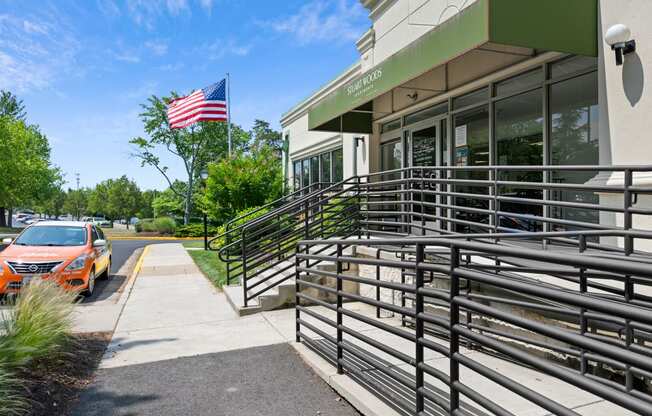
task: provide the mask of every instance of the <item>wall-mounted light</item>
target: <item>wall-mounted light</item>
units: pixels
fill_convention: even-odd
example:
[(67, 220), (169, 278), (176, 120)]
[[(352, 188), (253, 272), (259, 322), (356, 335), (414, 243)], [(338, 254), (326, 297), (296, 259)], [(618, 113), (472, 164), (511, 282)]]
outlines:
[(419, 92), (415, 91), (411, 94), (407, 94), (407, 97), (415, 101), (418, 99), (418, 93)]
[(622, 24), (617, 24), (610, 27), (605, 34), (605, 40), (615, 52), (616, 56), (616, 65), (619, 66), (623, 64), (623, 56), (636, 51), (636, 41), (631, 39), (631, 32), (629, 28)]
[(365, 141), (365, 137), (356, 137), (354, 138), (356, 146), (359, 146), (361, 142), (363, 145)]

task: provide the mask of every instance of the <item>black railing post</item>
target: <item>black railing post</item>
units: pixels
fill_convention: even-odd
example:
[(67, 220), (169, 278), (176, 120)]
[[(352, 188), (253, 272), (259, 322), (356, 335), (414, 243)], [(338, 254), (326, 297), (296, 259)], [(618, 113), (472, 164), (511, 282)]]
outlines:
[[(381, 289), (379, 285), (376, 285), (376, 301), (380, 303), (381, 293)], [(376, 281), (380, 283), (380, 276), (381, 270), (380, 265), (376, 265)], [(381, 311), (380, 306), (376, 306), (376, 315), (377, 319), (381, 319)], [(381, 256), (381, 250), (377, 247), (376, 258), (378, 260), (379, 260)]]
[(343, 374), (343, 346), (342, 315), (342, 280), (339, 275), (342, 274), (342, 263), (341, 259), (342, 253), (342, 245), (337, 243), (337, 256), (336, 271), (338, 276), (336, 279), (337, 301), (337, 374)]
[(422, 343), (424, 336), (424, 323), (422, 319), (422, 315), (424, 311), (424, 296), (421, 290), (424, 284), (424, 270), (421, 268), (424, 261), (424, 244), (416, 244), (416, 250), (415, 273), (416, 274), (415, 283), (415, 334), (416, 340), (415, 363), (416, 367), (415, 371), (416, 379), (416, 415), (424, 411), (424, 398), (423, 394), (424, 380), (424, 373), (422, 365), (424, 361), (424, 347)]
[[(623, 227), (626, 233), (631, 231), (633, 225), (633, 221), (631, 209), (633, 202), (631, 188), (633, 184), (633, 174), (631, 169), (626, 169), (624, 180), (624, 220)], [(624, 296), (626, 304), (630, 304), (634, 296), (634, 286), (630, 275), (624, 275)], [(635, 339), (630, 319), (625, 319), (625, 344), (628, 350)], [(625, 385), (627, 392), (632, 391), (634, 382), (631, 367), (628, 363), (625, 367)], [(626, 234), (624, 240), (624, 246), (625, 256), (630, 256), (634, 250), (634, 243), (632, 235)]]
[[(297, 343), (301, 341), (300, 332), (300, 302), (300, 292), (301, 288), (300, 281), (300, 273), (299, 269), (300, 265), (300, 260), (298, 256), (295, 256), (295, 335), (295, 339)], [(300, 253), (299, 245), (297, 245), (297, 253)]]
[(450, 349), (450, 414), (454, 414), (459, 408), (459, 392), (456, 385), (459, 381), (459, 363), (457, 360), (457, 355), (459, 351), (459, 336), (456, 331), (459, 320), (459, 306), (456, 302), (456, 299), (459, 295), (460, 286), (457, 271), (460, 265), (460, 252), (459, 247), (451, 246), (450, 272)]
[(244, 307), (248, 307), (247, 282), (247, 262), (246, 245), (245, 232), (246, 228), (243, 228), (241, 234), (241, 246), (242, 254), (241, 252), (242, 266), (242, 279)]
[[(585, 315), (588, 310), (584, 307), (580, 307), (580, 330), (582, 337), (588, 332), (588, 321)], [(580, 294), (586, 294), (588, 289), (586, 273), (586, 268), (579, 268), (580, 290)], [(580, 353), (580, 370), (582, 374), (586, 374), (588, 371), (588, 360), (586, 356), (586, 350), (583, 348)], [(579, 252), (583, 254), (587, 247), (586, 236), (583, 234), (579, 236)]]

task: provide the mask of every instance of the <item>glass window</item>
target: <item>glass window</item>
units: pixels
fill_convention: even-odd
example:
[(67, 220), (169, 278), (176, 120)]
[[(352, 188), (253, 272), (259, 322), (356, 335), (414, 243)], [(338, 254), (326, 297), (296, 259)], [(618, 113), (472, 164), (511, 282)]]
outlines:
[(381, 126), (381, 133), (384, 133), (399, 129), (401, 128), (401, 119), (397, 119), (383, 124)]
[[(597, 71), (579, 77), (570, 79), (550, 86), (551, 152), (551, 161), (553, 165), (599, 165), (599, 132), (598, 78)], [(581, 222), (598, 223), (599, 219), (599, 212), (585, 209), (553, 207), (552, 212), (554, 217)], [(584, 184), (599, 172), (591, 171), (555, 171), (552, 176), (555, 182), (575, 184)], [(552, 199), (563, 201), (597, 204), (599, 200), (594, 193), (566, 190), (552, 192)], [(569, 228), (564, 226), (556, 226), (555, 230), (564, 230)]]
[(436, 150), (435, 146), (436, 128), (434, 126), (412, 132), (412, 166), (436, 166)]
[(320, 182), (320, 174), (319, 157), (315, 156), (310, 159), (311, 173), (311, 184), (314, 184)]
[(85, 227), (62, 226), (32, 226), (24, 230), (16, 240), (15, 245), (34, 246), (80, 246), (86, 244), (87, 231)]
[(552, 78), (556, 78), (574, 74), (592, 69), (597, 68), (598, 63), (595, 57), (574, 56), (551, 64), (550, 69), (550, 74)]
[(305, 158), (302, 162), (302, 187), (306, 187), (310, 185), (310, 160)]
[(453, 109), (459, 109), (464, 108), (475, 104), (479, 104), (488, 101), (489, 95), (488, 87), (486, 87), (481, 89), (459, 97), (453, 99)]
[(293, 176), (294, 182), (294, 189), (297, 190), (301, 189), (302, 185), (301, 176), (301, 162), (299, 161), (295, 161), (294, 164)]
[(320, 155), (321, 161), (321, 182), (331, 182), (331, 153), (327, 152)]
[(440, 115), (448, 113), (448, 103), (446, 102), (420, 111), (409, 115), (405, 117), (405, 125), (412, 124), (424, 120)]
[(496, 96), (501, 96), (513, 94), (538, 85), (542, 84), (543, 80), (543, 72), (540, 68), (514, 77), (498, 83), (495, 86)]
[(91, 241), (94, 242), (99, 239), (99, 235), (97, 231), (96, 227), (92, 227), (91, 234)]
[[(467, 111), (455, 116), (454, 121), (455, 130), (454, 135), (454, 160), (456, 166), (472, 166), (489, 165), (489, 109), (486, 106)], [(464, 197), (457, 197), (454, 204), (458, 206), (454, 215), (457, 220), (479, 224), (479, 226), (460, 223), (455, 225), (455, 230), (461, 233), (486, 232), (488, 228), (483, 227), (482, 224), (489, 224), (489, 214), (479, 213), (475, 210), (487, 210), (489, 206), (488, 200), (484, 198)], [(481, 180), (488, 180), (487, 171), (459, 170), (454, 172), (457, 179)], [(473, 194), (488, 194), (488, 187), (482, 184), (454, 186), (454, 192)], [(468, 207), (473, 210), (465, 210), (464, 207)]]
[(341, 148), (336, 150), (332, 152), (333, 174), (333, 182), (339, 182), (343, 180), (343, 152)]
[(401, 141), (399, 140), (394, 142), (386, 143), (381, 145), (381, 170), (384, 171), (399, 169), (401, 168), (402, 151), (401, 146)]
[(455, 128), (454, 134), (455, 152), (455, 165), (462, 166), (489, 165), (489, 115), (487, 107), (484, 107), (468, 111), (455, 116), (454, 122)]
[[(502, 100), (495, 103), (495, 117), (496, 159), (498, 165), (526, 165), (537, 166), (543, 164), (543, 118), (542, 89), (532, 91)], [(542, 230), (543, 222), (532, 219), (509, 215), (501, 215), (498, 220), (499, 226), (518, 231), (538, 231)], [(500, 211), (527, 215), (540, 216), (544, 213), (541, 204), (500, 201), (498, 207)], [(499, 179), (507, 181), (520, 182), (540, 182), (542, 178), (542, 172), (510, 170), (501, 172)], [(503, 186), (498, 189), (499, 196), (512, 198), (541, 199), (543, 195), (541, 190)]]

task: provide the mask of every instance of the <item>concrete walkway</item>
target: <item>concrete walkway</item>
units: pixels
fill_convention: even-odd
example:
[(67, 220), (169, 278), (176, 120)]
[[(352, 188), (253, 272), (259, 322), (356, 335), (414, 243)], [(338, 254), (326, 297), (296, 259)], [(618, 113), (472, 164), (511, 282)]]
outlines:
[(147, 246), (138, 275), (127, 287), (119, 303), (123, 305), (112, 340), (102, 361), (95, 381), (81, 396), (74, 415), (245, 415), (334, 415), (352, 416), (359, 414), (305, 364), (288, 343), (294, 339), (294, 312), (286, 310), (239, 318), (221, 293), (202, 275), (183, 246), (179, 244), (160, 244)]

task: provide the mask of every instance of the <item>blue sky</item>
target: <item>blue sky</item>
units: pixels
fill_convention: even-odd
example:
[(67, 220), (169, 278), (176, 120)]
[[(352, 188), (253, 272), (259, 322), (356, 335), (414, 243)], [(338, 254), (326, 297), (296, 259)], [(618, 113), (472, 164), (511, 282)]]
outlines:
[[(267, 120), (278, 128), (280, 115), (357, 60), (355, 41), (371, 23), (358, 0), (58, 0), (0, 0), (0, 89), (10, 90), (24, 100), (30, 123), (38, 124), (51, 141), (54, 163), (62, 168), (71, 186), (76, 172), (80, 174), (82, 186), (91, 186), (102, 180), (126, 174), (137, 181), (142, 188), (165, 188), (165, 181), (152, 168), (144, 167), (130, 157), (129, 139), (144, 134), (138, 116), (141, 105), (150, 94), (162, 95), (172, 90), (187, 93), (222, 79), (227, 71), (232, 75), (232, 119), (248, 130), (256, 117)], [(173, 177), (184, 178), (180, 164), (165, 158)]]

